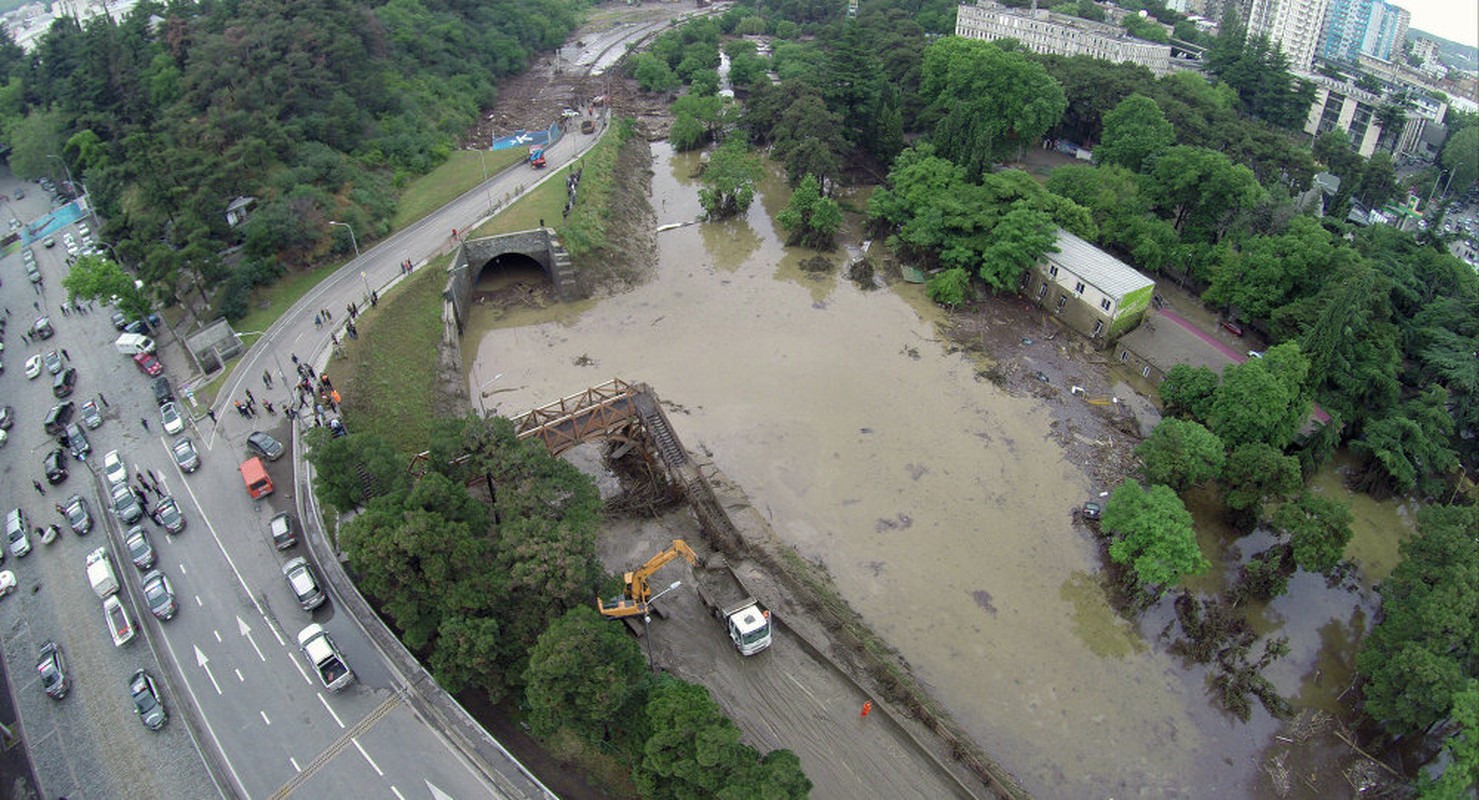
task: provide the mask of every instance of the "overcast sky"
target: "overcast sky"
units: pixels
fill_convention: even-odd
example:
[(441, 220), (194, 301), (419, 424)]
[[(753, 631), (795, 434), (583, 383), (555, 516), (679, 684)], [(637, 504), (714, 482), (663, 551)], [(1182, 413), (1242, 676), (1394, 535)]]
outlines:
[(1469, 46), (1479, 46), (1479, 4), (1471, 0), (1394, 0), (1394, 4), (1406, 9), (1412, 14), (1411, 27), (1419, 29)]

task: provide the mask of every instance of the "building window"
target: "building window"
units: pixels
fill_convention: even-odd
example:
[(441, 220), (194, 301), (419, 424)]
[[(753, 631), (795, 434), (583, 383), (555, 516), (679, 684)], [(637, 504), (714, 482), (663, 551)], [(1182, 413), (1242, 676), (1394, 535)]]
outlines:
[(1100, 301), (1100, 305), (1103, 310), (1107, 312), (1111, 310), (1112, 304), (1109, 299), (1104, 299)]
[(1075, 293), (1081, 295), (1085, 290), (1085, 284), (1080, 281), (1075, 283)]
[(1130, 356), (1130, 352), (1126, 349), (1121, 351), (1120, 358), (1121, 363), (1127, 363)]
[(1149, 365), (1147, 365), (1141, 370), (1142, 377), (1149, 379), (1151, 369)]
[(1059, 274), (1059, 269), (1057, 265), (1050, 265), (1049, 270), (1050, 276), (1055, 277)]
[(1066, 305), (1067, 297), (1066, 295), (1059, 295), (1055, 310), (1057, 313), (1061, 313)]
[(1101, 320), (1096, 320), (1094, 327), (1091, 334), (1091, 338), (1100, 336), (1104, 328), (1104, 322)]
[(1039, 302), (1042, 301), (1047, 291), (1048, 287), (1047, 283), (1045, 281), (1039, 288), (1037, 295), (1037, 299)]

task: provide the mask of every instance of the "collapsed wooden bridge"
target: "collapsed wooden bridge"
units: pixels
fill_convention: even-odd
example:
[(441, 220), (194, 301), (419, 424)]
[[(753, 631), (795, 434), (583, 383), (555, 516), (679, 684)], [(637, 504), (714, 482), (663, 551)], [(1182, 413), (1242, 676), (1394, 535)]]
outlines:
[(650, 386), (614, 379), (529, 411), (512, 419), (519, 439), (539, 438), (552, 455), (557, 456), (584, 442), (601, 440), (617, 442), (627, 447), (640, 449), (661, 463), (673, 483), (685, 495), (714, 547), (731, 556), (741, 555), (744, 540), (719, 503), (707, 481), (689, 457)]

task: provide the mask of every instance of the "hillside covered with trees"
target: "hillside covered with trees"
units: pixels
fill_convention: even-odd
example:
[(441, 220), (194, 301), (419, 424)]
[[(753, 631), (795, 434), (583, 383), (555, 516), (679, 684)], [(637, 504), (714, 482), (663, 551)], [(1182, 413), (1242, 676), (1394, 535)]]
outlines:
[[(80, 25), (70, 18), (58, 21), (33, 53), (26, 55), (7, 38), (0, 45), (0, 129), (13, 171), (25, 179), (55, 172), (57, 155), (87, 187), (107, 224), (104, 237), (161, 301), (170, 302), (193, 288), (203, 294), (227, 283), (223, 309), (230, 315), (244, 314), (248, 289), (332, 251), (349, 252), (349, 236), (326, 221), (347, 221), (365, 240), (387, 233), (401, 183), (439, 164), (495, 96), (498, 78), (523, 71), (534, 53), (558, 46), (574, 27), (582, 3), (571, 0), (394, 0), (384, 3), (349, 0), (210, 0), (198, 3), (140, 3), (120, 25), (103, 15)], [(257, 199), (249, 221), (236, 230), (226, 224), (226, 206), (241, 195)], [(239, 245), (239, 258), (223, 259), (221, 254)]]

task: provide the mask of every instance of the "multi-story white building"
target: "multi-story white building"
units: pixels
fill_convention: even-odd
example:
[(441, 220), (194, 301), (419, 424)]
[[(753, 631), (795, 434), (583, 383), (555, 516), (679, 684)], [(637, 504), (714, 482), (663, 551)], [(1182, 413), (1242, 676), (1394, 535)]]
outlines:
[(1248, 19), (1248, 31), (1251, 36), (1263, 35), (1279, 46), (1289, 60), (1289, 68), (1294, 71), (1309, 71), (1320, 42), (1330, 0), (1253, 0)]
[(1304, 132), (1313, 136), (1335, 129), (1341, 130), (1348, 134), (1357, 153), (1366, 158), (1374, 152), (1382, 134), (1377, 112), (1383, 102), (1380, 96), (1363, 90), (1348, 82), (1338, 81), (1320, 74), (1304, 74), (1299, 76), (1312, 81), (1316, 87), (1316, 95), (1309, 112)]
[(958, 36), (987, 40), (1014, 39), (1033, 52), (1062, 55), (1086, 55), (1114, 62), (1129, 62), (1147, 67), (1159, 77), (1173, 70), (1170, 46), (1131, 37), (1120, 27), (1051, 12), (1045, 9), (1025, 9), (1007, 8), (989, 0), (982, 0), (977, 5), (959, 5), (955, 32)]
[(1406, 9), (1384, 2), (1376, 5), (1364, 39), (1360, 48), (1361, 53), (1385, 60), (1396, 60), (1402, 57), (1403, 47), (1410, 24), (1411, 14)]

